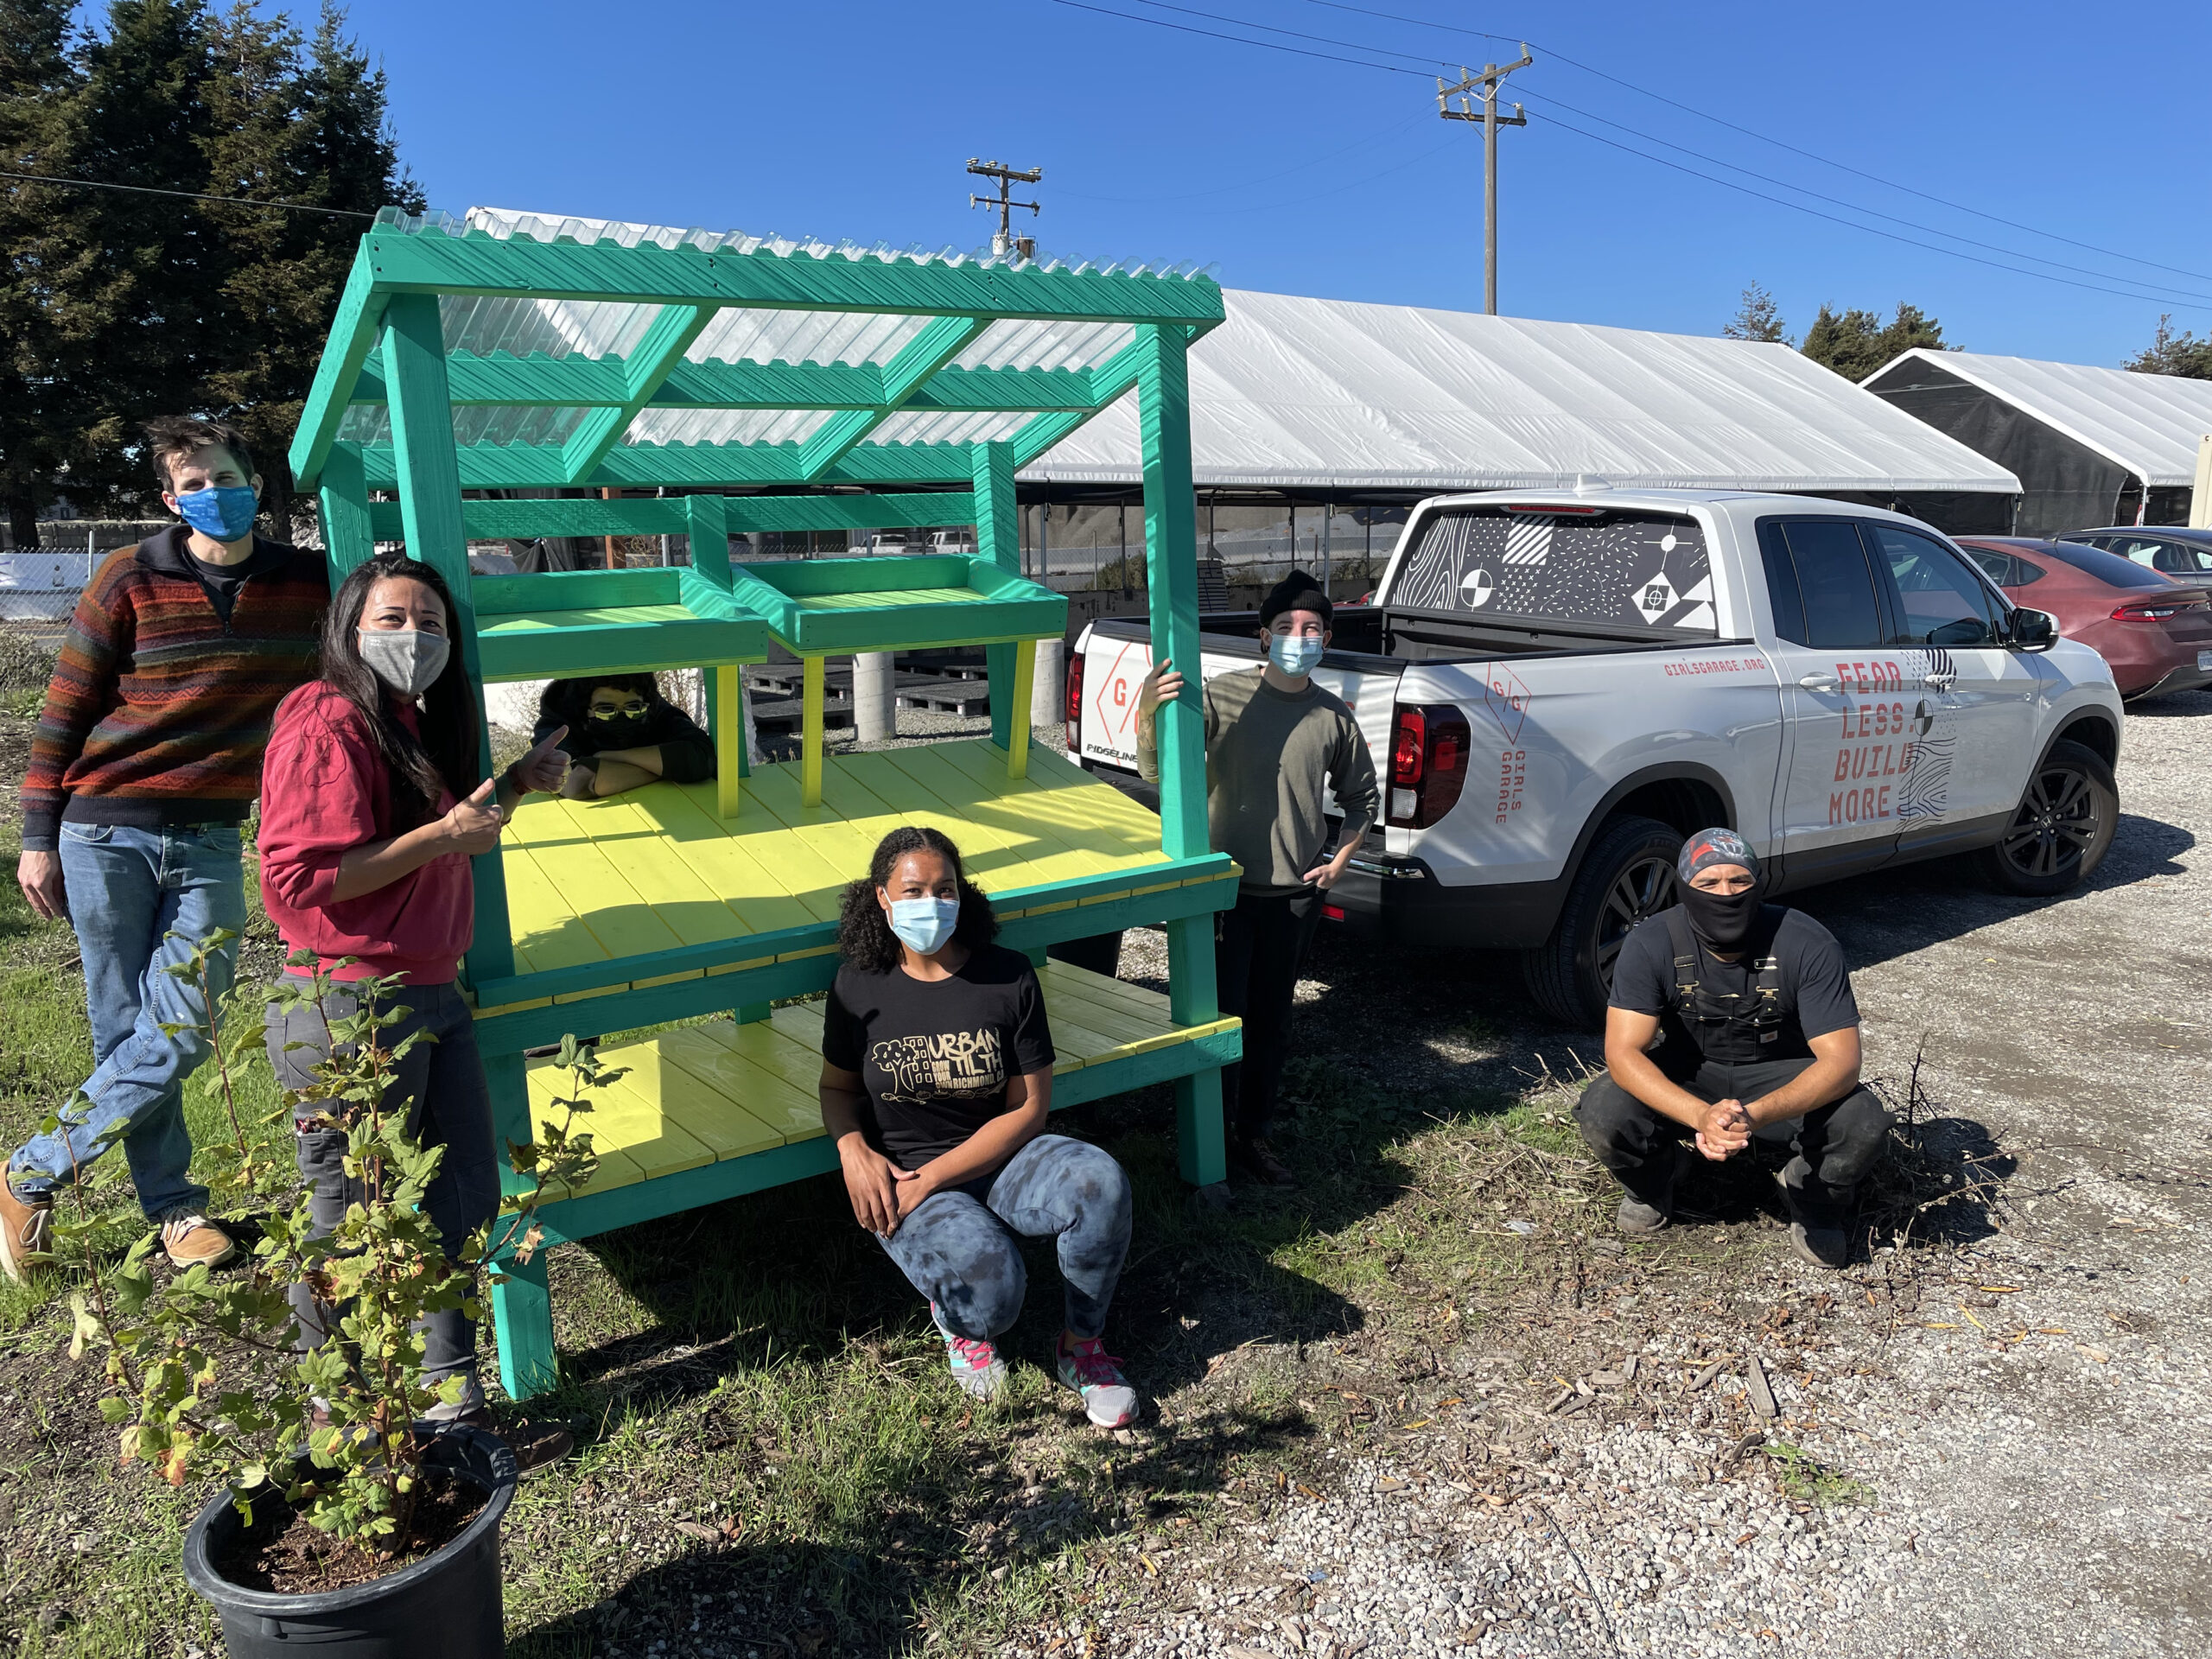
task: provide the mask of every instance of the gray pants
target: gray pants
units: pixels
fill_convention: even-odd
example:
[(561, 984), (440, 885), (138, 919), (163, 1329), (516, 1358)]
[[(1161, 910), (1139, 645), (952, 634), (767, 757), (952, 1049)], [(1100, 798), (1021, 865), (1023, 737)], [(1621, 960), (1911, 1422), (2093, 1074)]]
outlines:
[(1014, 1235), (1056, 1237), (1058, 1262), (1065, 1283), (1065, 1329), (1078, 1338), (1091, 1339), (1103, 1333), (1108, 1307), (1126, 1259), (1132, 1228), (1132, 1192), (1126, 1175), (1110, 1154), (1088, 1143), (1046, 1134), (1027, 1142), (996, 1175), (933, 1193), (918, 1204), (882, 1245), (915, 1287), (935, 1305), (939, 1326), (951, 1335), (988, 1341), (1011, 1327), (1020, 1312), (1026, 1289), (1026, 1268)]
[[(406, 1128), (421, 1146), (443, 1145), (444, 1159), (423, 1195), (423, 1209), (436, 1226), (450, 1258), (498, 1211), (499, 1183), (488, 1089), (474, 1039), (471, 1012), (454, 985), (402, 987), (391, 999), (407, 1016), (383, 1031), (382, 1040), (391, 1046), (418, 1029), (436, 1040), (419, 1043), (400, 1061), (385, 1103), (387, 1110), (406, 1109)], [(342, 1167), (348, 1138), (343, 1130), (312, 1128), (296, 1134), (298, 1166), (310, 1189), (315, 1236), (327, 1236), (364, 1193), (361, 1182), (346, 1179)], [(331, 1049), (323, 1019), (311, 1007), (278, 1014), (272, 1004), (267, 1046), (280, 1086), (291, 1090), (311, 1086), (315, 1068)], [(425, 1382), (433, 1386), (458, 1373), (470, 1379), (467, 1405), (481, 1400), (474, 1386), (476, 1344), (474, 1323), (456, 1308), (431, 1314), (423, 1323)], [(292, 1300), (303, 1351), (327, 1339), (328, 1312), (304, 1287), (294, 1287)], [(334, 986), (324, 1000), (328, 1018), (344, 1019), (357, 1010), (358, 998)], [(305, 978), (287, 973), (286, 980), (305, 988)]]

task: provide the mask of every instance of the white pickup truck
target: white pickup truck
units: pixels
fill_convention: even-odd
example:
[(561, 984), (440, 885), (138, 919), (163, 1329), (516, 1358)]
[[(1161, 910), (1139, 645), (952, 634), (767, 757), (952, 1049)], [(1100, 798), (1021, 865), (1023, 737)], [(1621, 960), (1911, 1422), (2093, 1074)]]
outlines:
[[(1675, 854), (1688, 832), (1724, 823), (1747, 836), (1781, 891), (1933, 855), (1974, 852), (2003, 890), (2042, 896), (2067, 891), (2096, 868), (2115, 834), (2121, 703), (2105, 662), (2038, 612), (2018, 609), (1954, 546), (1920, 521), (1877, 509), (1777, 494), (1591, 489), (1434, 497), (1412, 513), (1370, 606), (1341, 607), (1317, 678), (1351, 704), (1384, 780), (1387, 811), (1324, 906), (1329, 921), (1390, 942), (1522, 950), (1530, 993), (1548, 1014), (1574, 1024), (1600, 1020), (1613, 956), (1635, 923), (1672, 903)], [(1152, 658), (1146, 623), (1108, 618), (1084, 631), (1068, 675), (1068, 745), (1079, 765), (1135, 787), (1136, 691)], [(1255, 614), (1205, 618), (1203, 674), (1231, 672), (1259, 659)]]

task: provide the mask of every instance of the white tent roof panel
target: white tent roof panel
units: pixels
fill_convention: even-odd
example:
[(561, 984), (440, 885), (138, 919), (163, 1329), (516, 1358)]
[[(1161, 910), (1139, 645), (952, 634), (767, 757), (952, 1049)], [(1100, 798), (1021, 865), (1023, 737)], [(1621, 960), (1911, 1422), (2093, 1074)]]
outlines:
[(2149, 487), (2187, 486), (2193, 483), (2200, 443), (2212, 429), (2212, 381), (2028, 359), (1913, 348), (1867, 378), (1870, 382), (1893, 374), (1899, 365), (1917, 359), (1966, 381), (2126, 468)]
[[(2014, 474), (1783, 346), (1228, 289), (1228, 321), (1194, 346), (1190, 361), (1194, 472), (1198, 485), (1441, 490), (1554, 487), (1595, 473), (1624, 487), (2019, 493)], [(1136, 482), (1138, 447), (1134, 401), (1124, 398), (1025, 470), (1025, 478), (1069, 482)]]

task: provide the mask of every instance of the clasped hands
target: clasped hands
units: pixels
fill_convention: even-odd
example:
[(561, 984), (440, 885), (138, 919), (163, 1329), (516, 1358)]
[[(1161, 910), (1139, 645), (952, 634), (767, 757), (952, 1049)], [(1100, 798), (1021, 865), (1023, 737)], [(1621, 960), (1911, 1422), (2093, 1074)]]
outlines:
[(1706, 1108), (1696, 1126), (1694, 1138), (1699, 1152), (1710, 1161), (1724, 1161), (1744, 1150), (1748, 1145), (1756, 1125), (1751, 1115), (1738, 1099), (1728, 1098), (1715, 1102)]
[(856, 1219), (868, 1230), (887, 1239), (894, 1234), (902, 1222), (933, 1191), (918, 1171), (905, 1170), (870, 1147), (855, 1134), (842, 1140), (839, 1149), (844, 1178)]

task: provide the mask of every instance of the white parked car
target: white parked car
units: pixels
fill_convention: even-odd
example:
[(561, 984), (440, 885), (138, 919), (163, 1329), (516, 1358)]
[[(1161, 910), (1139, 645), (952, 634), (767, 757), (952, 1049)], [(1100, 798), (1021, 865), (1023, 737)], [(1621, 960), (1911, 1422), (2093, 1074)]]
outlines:
[[(1636, 922), (1673, 902), (1674, 860), (1687, 833), (1724, 823), (1748, 837), (1782, 892), (1931, 855), (1976, 852), (2002, 889), (2043, 896), (2067, 891), (2096, 868), (2115, 833), (2121, 703), (2105, 662), (2037, 611), (2017, 609), (1953, 543), (1920, 522), (1892, 512), (1799, 497), (1702, 492), (1586, 490), (1438, 497), (1413, 512), (1370, 606), (1342, 608), (1317, 677), (1351, 704), (1385, 782), (1387, 811), (1325, 906), (1332, 923), (1395, 942), (1522, 950), (1532, 995), (1553, 1015), (1578, 1024), (1600, 1020), (1613, 956)], [(1134, 785), (1135, 695), (1152, 658), (1144, 621), (1109, 618), (1086, 629), (1070, 673), (1069, 751), (1084, 766)], [(1258, 661), (1255, 615), (1205, 618), (1203, 672), (1210, 677)]]

